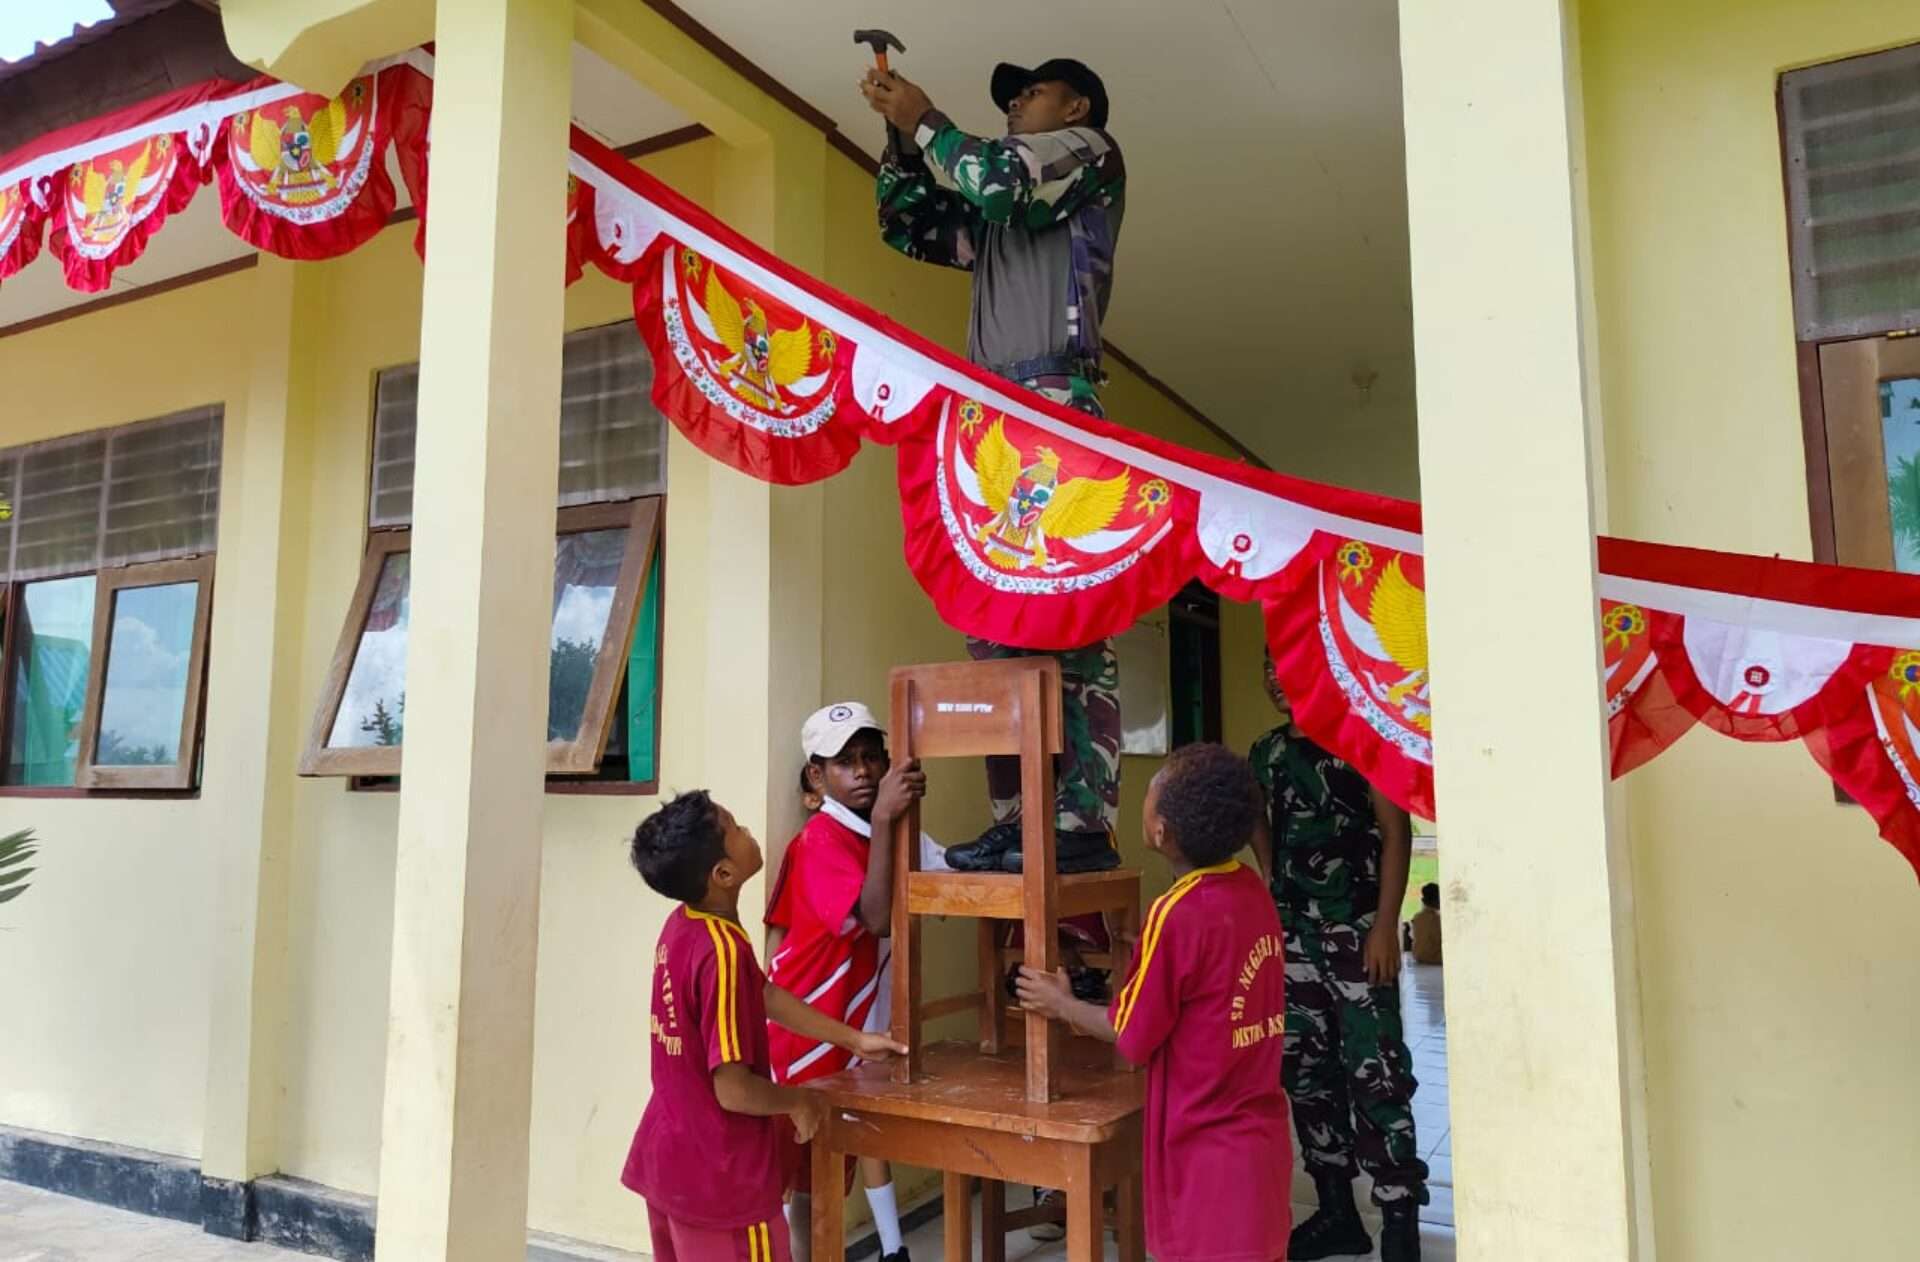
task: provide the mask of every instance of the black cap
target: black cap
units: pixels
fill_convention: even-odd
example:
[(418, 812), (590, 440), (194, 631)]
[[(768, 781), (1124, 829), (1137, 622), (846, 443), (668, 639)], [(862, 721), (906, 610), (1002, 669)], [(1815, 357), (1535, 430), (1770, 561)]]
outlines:
[(1075, 59), (1055, 58), (1029, 69), (1006, 63), (998, 64), (991, 75), (990, 92), (994, 104), (1004, 113), (1015, 98), (1032, 84), (1057, 81), (1065, 83), (1090, 102), (1087, 124), (1095, 128), (1107, 126), (1109, 105), (1106, 91), (1100, 77), (1083, 63)]

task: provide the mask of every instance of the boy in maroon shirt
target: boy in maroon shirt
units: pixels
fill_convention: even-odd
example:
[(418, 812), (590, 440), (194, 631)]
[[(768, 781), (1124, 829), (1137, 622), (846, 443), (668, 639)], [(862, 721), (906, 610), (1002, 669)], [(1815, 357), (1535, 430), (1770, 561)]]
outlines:
[(1022, 968), (1018, 988), (1022, 1003), (1081, 1032), (1116, 1043), (1125, 1057), (1148, 1068), (1142, 1161), (1148, 1250), (1158, 1262), (1273, 1262), (1285, 1258), (1292, 1218), (1288, 1196), (1246, 1195), (1247, 1180), (1259, 1172), (1292, 1171), (1287, 1099), (1279, 1084), (1285, 1020), (1282, 927), (1260, 875), (1232, 857), (1252, 839), (1260, 795), (1248, 764), (1220, 744), (1193, 744), (1176, 750), (1149, 785), (1144, 810), (1145, 844), (1167, 859), (1177, 880), (1148, 910), (1128, 980), (1109, 1009), (1073, 998), (1066, 975)]
[(670, 915), (655, 950), (652, 989), (652, 1093), (630, 1148), (621, 1182), (647, 1200), (655, 1262), (787, 1262), (791, 1253), (780, 1206), (785, 1173), (775, 1119), (787, 1116), (802, 1139), (812, 1136), (825, 1112), (823, 1097), (771, 1081), (766, 1021), (770, 1018), (873, 1060), (904, 1050), (882, 1034), (863, 1034), (825, 1016), (765, 980), (738, 916), (739, 890), (764, 864), (757, 840), (703, 790), (678, 795), (638, 826), (631, 841), (631, 861), (651, 888), (684, 904)]

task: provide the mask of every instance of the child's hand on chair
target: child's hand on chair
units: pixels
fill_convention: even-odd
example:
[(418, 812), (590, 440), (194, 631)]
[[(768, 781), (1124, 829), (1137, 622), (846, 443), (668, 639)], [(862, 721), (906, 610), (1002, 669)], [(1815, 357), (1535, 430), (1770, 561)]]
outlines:
[(1022, 1006), (1053, 1020), (1064, 1019), (1068, 1005), (1074, 1001), (1070, 981), (1064, 969), (1053, 972), (1046, 972), (1022, 965), (1015, 982), (1016, 993)]

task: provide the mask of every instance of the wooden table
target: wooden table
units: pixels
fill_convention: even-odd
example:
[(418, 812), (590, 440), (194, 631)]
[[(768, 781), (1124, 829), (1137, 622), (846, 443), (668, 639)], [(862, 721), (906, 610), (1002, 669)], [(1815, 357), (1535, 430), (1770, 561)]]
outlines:
[(1013, 1183), (1060, 1189), (1066, 1193), (1067, 1256), (1073, 1262), (1094, 1262), (1103, 1256), (1104, 1192), (1114, 1190), (1120, 1262), (1143, 1262), (1145, 1254), (1141, 1188), (1144, 1075), (1115, 1068), (1106, 1047), (1079, 1039), (1068, 1042), (1060, 1097), (1047, 1104), (1027, 1100), (1025, 1060), (1021, 1054), (983, 1055), (974, 1044), (942, 1043), (924, 1049), (922, 1081), (897, 1083), (886, 1065), (864, 1065), (806, 1085), (827, 1094), (833, 1107), (812, 1145), (813, 1257), (824, 1262), (844, 1257), (844, 1165), (847, 1155), (878, 1158), (944, 1171), (945, 1258), (965, 1262), (973, 1257), (970, 1176), (982, 1179), (982, 1260), (1004, 1262), (1006, 1233), (1042, 1220), (1045, 1213), (1005, 1211), (1004, 1184)]

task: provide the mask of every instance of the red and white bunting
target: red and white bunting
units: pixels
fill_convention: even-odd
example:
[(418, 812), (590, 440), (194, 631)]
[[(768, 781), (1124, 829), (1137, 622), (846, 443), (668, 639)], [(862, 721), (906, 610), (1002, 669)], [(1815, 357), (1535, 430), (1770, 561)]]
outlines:
[[(753, 476), (783, 485), (818, 481), (844, 470), (864, 441), (896, 447), (906, 561), (946, 622), (962, 631), (1032, 648), (1071, 648), (1122, 630), (1195, 578), (1229, 598), (1261, 604), (1277, 671), (1300, 725), (1411, 810), (1437, 819), (1424, 569), (1418, 505), (1302, 481), (1183, 448), (1065, 408), (994, 377), (771, 255), (576, 128), (565, 186), (568, 284), (589, 264), (632, 288), (636, 323), (655, 360), (654, 403), (705, 453)], [(1601, 538), (1596, 624), (1615, 777), (1646, 763), (1698, 724), (1743, 740), (1799, 740), (1920, 872), (1920, 577)], [(228, 228), (261, 248), (295, 258), (326, 258), (357, 247), (388, 222), (395, 194), (384, 164), (390, 150), (422, 218), (416, 241), (425, 247), (431, 57), (421, 51), (369, 70), (332, 99), (273, 82), (203, 84), (37, 141), (0, 159), (0, 280), (32, 262), (47, 232), (73, 286), (97, 290), (209, 179), (218, 181)]]

